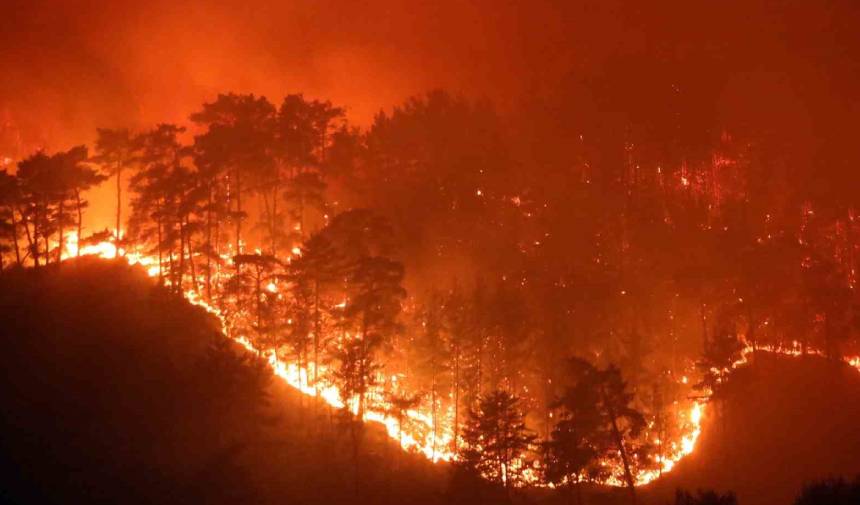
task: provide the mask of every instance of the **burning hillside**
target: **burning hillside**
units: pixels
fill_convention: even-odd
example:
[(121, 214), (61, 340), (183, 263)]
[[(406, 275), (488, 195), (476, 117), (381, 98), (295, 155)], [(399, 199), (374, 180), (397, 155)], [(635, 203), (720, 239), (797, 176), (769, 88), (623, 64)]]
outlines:
[[(569, 501), (598, 488), (612, 500), (638, 502), (648, 489), (674, 480), (703, 453), (703, 439), (731, 445), (731, 435), (707, 438), (726, 398), (737, 394), (735, 379), (753, 373), (761, 356), (775, 356), (801, 370), (809, 359), (860, 376), (860, 213), (858, 157), (852, 138), (857, 115), (860, 8), (842, 0), (787, 6), (732, 0), (711, 7), (671, 0), (642, 8), (611, 0), (596, 7), (576, 2), (436, 2), (408, 7), (389, 0), (361, 4), (293, 0), (276, 6), (190, 2), (115, 5), (108, 9), (14, 0), (0, 30), (0, 63), (10, 77), (0, 84), (0, 273), (62, 272), (80, 256), (95, 256), (142, 268), (157, 289), (203, 308), (215, 318), (225, 341), (240, 346), (341, 429), (335, 452), (352, 456), (351, 478), (359, 502), (363, 461), (376, 451), (367, 434), (382, 432), (404, 458), (420, 457), (429, 468), (448, 473), (449, 501), (520, 500), (539, 495)], [(784, 480), (778, 484), (791, 494), (803, 483)], [(681, 492), (678, 505), (697, 499)]]

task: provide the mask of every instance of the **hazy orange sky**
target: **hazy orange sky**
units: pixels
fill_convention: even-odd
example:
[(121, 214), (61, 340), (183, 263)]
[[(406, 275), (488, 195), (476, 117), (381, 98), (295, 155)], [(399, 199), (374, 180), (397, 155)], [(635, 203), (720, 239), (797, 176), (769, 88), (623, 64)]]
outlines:
[[(776, 2), (735, 0), (692, 2), (676, 0), (635, 1), (379, 0), (293, 0), (265, 3), (248, 0), (107, 2), (71, 0), (4, 0), (0, 22), (0, 157), (19, 158), (39, 148), (55, 150), (93, 141), (96, 127), (147, 127), (157, 122), (184, 122), (192, 111), (221, 92), (257, 93), (277, 102), (287, 93), (300, 92), (345, 106), (351, 121), (366, 125), (379, 109), (397, 104), (407, 97), (440, 86), (466, 95), (490, 97), (503, 111), (516, 109), (526, 97), (554, 97), (562, 102), (572, 80), (605, 83), (612, 100), (597, 105), (630, 113), (631, 107), (650, 104), (659, 114), (663, 89), (707, 90), (687, 99), (725, 123), (792, 129), (786, 138), (814, 135), (823, 125), (838, 124), (857, 110), (860, 67), (858, 32), (860, 17), (855, 0), (835, 0), (776, 6)], [(101, 197), (97, 196), (94, 214), (103, 215)], [(613, 80), (625, 96), (612, 96)], [(655, 112), (643, 107), (640, 116)]]
[[(377, 110), (435, 86), (501, 96), (525, 76), (504, 75), (520, 67), (529, 42), (519, 7), (492, 2), (372, 2), (295, 0), (264, 5), (246, 1), (203, 1), (101, 2), (13, 0), (5, 3), (0, 29), (5, 84), (0, 85), (0, 110), (7, 121), (14, 121), (23, 131), (26, 144), (43, 143), (51, 148), (90, 139), (96, 126), (149, 124), (158, 121), (183, 121), (200, 103), (223, 91), (255, 92), (276, 101), (286, 93), (299, 91), (346, 105), (352, 120), (366, 123)], [(548, 13), (542, 35), (561, 28), (554, 16)]]

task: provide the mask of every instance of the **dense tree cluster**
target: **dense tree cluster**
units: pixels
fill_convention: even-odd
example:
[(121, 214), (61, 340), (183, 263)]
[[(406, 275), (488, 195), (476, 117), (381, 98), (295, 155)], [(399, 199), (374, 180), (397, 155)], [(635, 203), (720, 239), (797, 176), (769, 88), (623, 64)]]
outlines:
[(43, 152), (38, 152), (19, 162), (14, 176), (5, 171), (0, 174), (0, 191), (2, 242), (0, 250), (0, 268), (4, 265), (3, 257), (10, 255), (18, 266), (30, 262), (37, 267), (53, 262), (59, 262), (66, 251), (69, 232), (76, 231), (79, 241), (82, 236), (84, 210), (88, 204), (84, 196), (87, 190), (101, 183), (106, 178), (88, 163), (88, 149), (84, 146), (78, 146), (69, 150), (49, 155)]
[[(190, 125), (161, 124), (148, 131), (99, 130), (92, 159), (83, 146), (51, 156), (40, 152), (20, 162), (17, 173), (0, 179), (1, 257), (38, 265), (59, 259), (66, 234), (75, 226), (80, 241), (84, 191), (107, 177), (116, 177), (117, 216), (113, 239), (120, 250), (155, 257), (160, 283), (177, 292), (193, 291), (221, 310), (233, 335), (247, 337), (257, 349), (308, 370), (304, 379), (313, 389), (336, 384), (348, 411), (359, 417), (369, 408), (389, 412), (403, 427), (411, 421), (405, 413), (416, 406), (430, 414), (432, 453), (460, 453), (471, 468), (501, 483), (540, 478), (575, 491), (581, 483), (609, 478), (610, 471), (631, 490), (640, 472), (658, 467), (667, 450), (660, 441), (678, 427), (679, 402), (695, 383), (687, 375), (704, 375), (700, 386), (714, 393), (745, 346), (790, 345), (836, 358), (857, 349), (858, 326), (856, 196), (849, 191), (834, 199), (805, 184), (767, 144), (729, 134), (676, 138), (676, 129), (609, 124), (603, 130), (574, 120), (557, 124), (551, 141), (503, 122), (489, 105), (434, 91), (378, 116), (365, 131), (348, 125), (342, 107), (289, 94), (278, 106), (257, 95), (222, 94), (190, 116)], [(125, 225), (120, 215), (127, 185), (131, 212)]]

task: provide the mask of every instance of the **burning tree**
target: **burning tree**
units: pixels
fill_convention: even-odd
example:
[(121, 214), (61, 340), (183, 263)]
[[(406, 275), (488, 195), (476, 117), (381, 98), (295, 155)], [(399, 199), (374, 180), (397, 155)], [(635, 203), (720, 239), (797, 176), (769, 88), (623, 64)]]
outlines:
[(252, 316), (250, 320), (254, 322), (248, 326), (255, 336), (255, 340), (259, 349), (277, 349), (279, 342), (277, 337), (280, 333), (280, 329), (275, 326), (275, 306), (274, 299), (277, 295), (268, 289), (269, 284), (276, 278), (276, 271), (280, 268), (280, 263), (274, 256), (259, 254), (241, 254), (235, 256), (233, 261), (237, 268), (237, 273), (228, 281), (225, 291), (232, 294), (236, 297), (236, 307), (239, 311), (243, 306)]
[(318, 395), (319, 393), (319, 371), (322, 351), (328, 343), (325, 320), (329, 314), (337, 288), (337, 280), (343, 278), (345, 265), (343, 256), (322, 233), (316, 233), (303, 244), (299, 255), (288, 264), (287, 278), (292, 284), (294, 294), (292, 304), (293, 312), (296, 318), (307, 323), (309, 332), (312, 336), (312, 349), (314, 366), (312, 380)]
[(450, 390), (450, 374), (452, 367), (452, 355), (449, 343), (450, 334), (444, 326), (442, 314), (444, 307), (439, 293), (429, 295), (427, 304), (418, 311), (419, 324), (416, 330), (418, 334), (413, 345), (415, 368), (423, 379), (429, 380), (427, 387), (429, 394), (431, 421), (433, 426), (432, 437), (432, 451), (434, 459), (437, 452), (437, 443), (439, 432), (439, 414), (443, 404), (443, 393)]
[(359, 260), (351, 269), (349, 276), (349, 289), (350, 297), (344, 310), (345, 319), (354, 332), (354, 337), (348, 339), (339, 353), (341, 365), (340, 376), (350, 398), (357, 396), (357, 412), (360, 418), (363, 413), (364, 402), (368, 389), (374, 384), (376, 371), (379, 367), (375, 360), (376, 351), (389, 343), (391, 338), (400, 328), (397, 318), (401, 310), (401, 301), (405, 296), (405, 291), (401, 285), (404, 273), (402, 265), (392, 260), (382, 257), (366, 257)]

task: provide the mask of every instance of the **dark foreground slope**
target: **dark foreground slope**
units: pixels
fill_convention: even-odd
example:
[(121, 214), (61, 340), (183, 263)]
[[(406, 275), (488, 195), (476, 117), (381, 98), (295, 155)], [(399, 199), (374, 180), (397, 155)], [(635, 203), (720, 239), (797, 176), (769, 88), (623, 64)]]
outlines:
[(0, 501), (16, 503), (436, 503), (444, 500), (439, 469), (430, 464), (402, 454), (369, 429), (356, 462), (346, 432), (326, 408), (305, 403), (270, 376), (268, 369), (218, 335), (216, 322), (203, 311), (157, 287), (138, 270), (118, 262), (84, 259), (48, 269), (4, 273), (0, 278), (0, 462)]
[(752, 365), (735, 371), (726, 387), (724, 399), (709, 406), (702, 436), (694, 454), (684, 460), (673, 472), (643, 491), (648, 503), (667, 503), (675, 487), (694, 489), (700, 487), (736, 491), (740, 505), (791, 504), (806, 482), (834, 476), (852, 478), (860, 472), (860, 372), (846, 365), (815, 357), (795, 358), (758, 353)]

